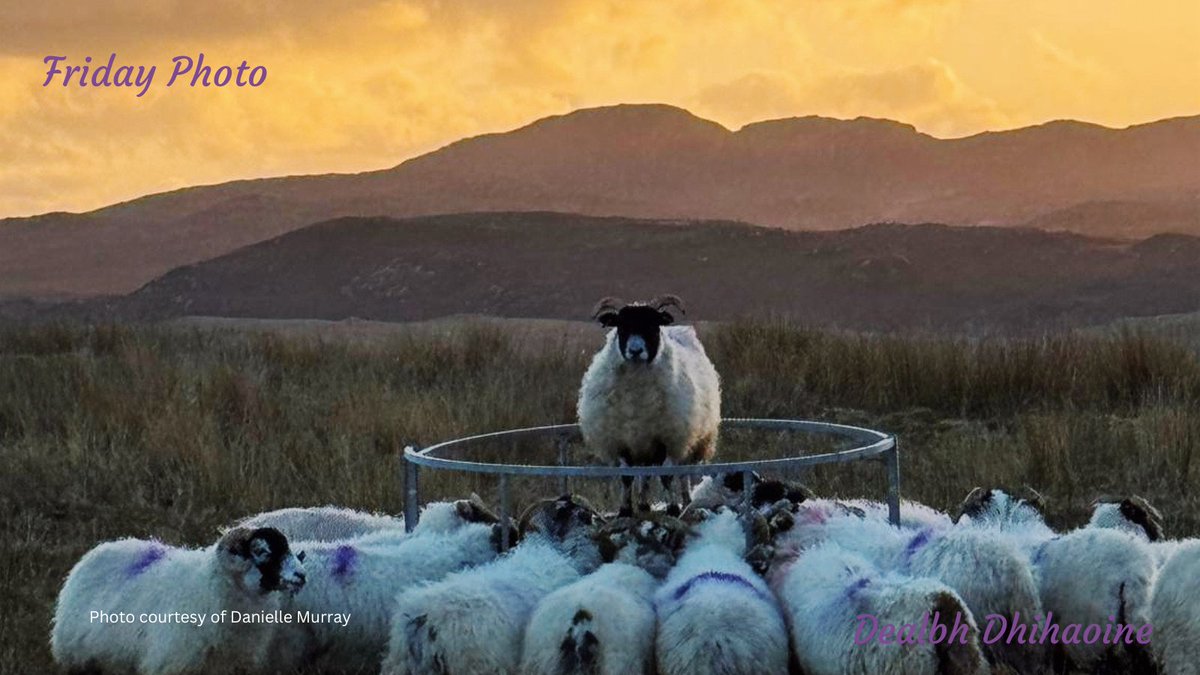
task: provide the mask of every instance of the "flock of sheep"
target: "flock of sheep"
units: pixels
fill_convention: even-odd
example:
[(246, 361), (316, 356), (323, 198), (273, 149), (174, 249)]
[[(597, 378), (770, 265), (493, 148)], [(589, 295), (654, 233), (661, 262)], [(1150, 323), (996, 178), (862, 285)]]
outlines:
[[(157, 674), (229, 672), (379, 672), (396, 675), (692, 673), (923, 674), (1062, 671), (1200, 674), (1200, 540), (1166, 541), (1158, 512), (1140, 497), (1098, 499), (1089, 524), (1058, 534), (1044, 522), (1042, 498), (1031, 490), (974, 489), (953, 516), (914, 502), (902, 503), (900, 527), (888, 524), (886, 504), (818, 498), (801, 485), (738, 473), (676, 487), (664, 479), (668, 502), (651, 507), (639, 485), (635, 509), (632, 481), (625, 481), (620, 510), (604, 515), (577, 495), (540, 500), (525, 509), (514, 532), (477, 498), (427, 504), (411, 533), (402, 519), (332, 507), (290, 508), (251, 516), (231, 526), (214, 546), (194, 551), (134, 538), (104, 543), (87, 553), (68, 575), (56, 607), (51, 644), (56, 661), (70, 671)], [(595, 318), (612, 330), (584, 378), (579, 405), (581, 429), (589, 446), (615, 463), (629, 465), (708, 461), (715, 451), (720, 383), (692, 330), (669, 325), (680, 302), (671, 296), (629, 306), (606, 298)], [(504, 538), (518, 543), (502, 554)]]

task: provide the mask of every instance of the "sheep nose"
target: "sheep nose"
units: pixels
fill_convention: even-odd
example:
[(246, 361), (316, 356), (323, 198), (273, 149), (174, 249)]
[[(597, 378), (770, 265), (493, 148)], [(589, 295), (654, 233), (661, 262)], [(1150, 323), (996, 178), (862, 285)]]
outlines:
[(641, 357), (644, 353), (644, 349), (637, 347), (632, 347), (628, 349), (629, 356), (634, 357)]
[(303, 572), (296, 572), (295, 575), (296, 584), (299, 586), (305, 585), (306, 581), (306, 574)]

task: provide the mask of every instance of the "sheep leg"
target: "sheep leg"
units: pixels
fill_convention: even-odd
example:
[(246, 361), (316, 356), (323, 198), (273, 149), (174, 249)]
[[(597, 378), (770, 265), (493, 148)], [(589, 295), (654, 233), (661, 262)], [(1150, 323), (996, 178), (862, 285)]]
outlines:
[[(632, 492), (633, 476), (621, 476), (621, 505), (618, 512), (619, 517), (632, 517), (633, 513), (632, 502)], [(625, 468), (629, 466), (629, 462), (627, 461), (628, 451), (626, 450), (621, 453), (619, 460), (619, 466)]]
[[(677, 517), (682, 513), (682, 506), (679, 502), (675, 501), (675, 496), (673, 492), (672, 487), (675, 477), (668, 475), (662, 475), (660, 479), (667, 503), (666, 513), (670, 516)], [(663, 466), (675, 466), (674, 458), (668, 457), (663, 461)], [(683, 481), (680, 481), (681, 486)]]

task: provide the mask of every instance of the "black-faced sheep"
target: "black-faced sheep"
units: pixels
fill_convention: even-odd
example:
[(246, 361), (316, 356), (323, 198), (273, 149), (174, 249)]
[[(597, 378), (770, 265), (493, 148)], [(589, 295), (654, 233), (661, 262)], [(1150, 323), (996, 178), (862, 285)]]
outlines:
[[(691, 326), (672, 326), (674, 319), (668, 308), (682, 309), (680, 300), (674, 296), (663, 296), (646, 303), (625, 304), (610, 297), (599, 301), (592, 317), (610, 330), (603, 347), (594, 357), (582, 381), (578, 404), (578, 416), (585, 443), (606, 460), (622, 466), (666, 465), (707, 462), (715, 454), (720, 418), (720, 378)], [(622, 513), (629, 516), (633, 511), (632, 478), (623, 479)], [(687, 502), (687, 481), (681, 481), (680, 503)], [(639, 508), (649, 510), (643, 494), (638, 494)], [(671, 478), (663, 477), (663, 487), (671, 494)], [(672, 504), (671, 515), (677, 515), (680, 505)]]
[(281, 592), (295, 592), (304, 586), (305, 574), (300, 558), (292, 553), (287, 540), (278, 530), (236, 528), (226, 533), (216, 545), (201, 550), (170, 547), (156, 541), (127, 539), (103, 543), (88, 552), (72, 569), (58, 597), (51, 640), (52, 653), (57, 663), (71, 671), (133, 672), (143, 675), (226, 673), (263, 670), (276, 624), (239, 620), (280, 609)]

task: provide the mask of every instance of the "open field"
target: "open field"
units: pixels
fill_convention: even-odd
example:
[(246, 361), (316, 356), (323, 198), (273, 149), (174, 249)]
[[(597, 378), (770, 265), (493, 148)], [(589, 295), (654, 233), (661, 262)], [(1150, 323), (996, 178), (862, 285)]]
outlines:
[[(48, 623), (57, 586), (77, 557), (101, 539), (156, 536), (170, 543), (208, 544), (219, 526), (247, 513), (285, 505), (332, 503), (397, 513), (403, 508), (397, 454), (407, 442), (426, 443), (482, 431), (573, 421), (575, 390), (600, 331), (579, 324), (463, 321), (378, 329), (330, 324), (322, 331), (268, 323), (235, 329), (216, 321), (152, 327), (52, 325), (0, 328), (0, 649), (0, 672), (48, 672)], [(1163, 509), (1172, 536), (1200, 534), (1200, 358), (1178, 341), (1129, 330), (1109, 335), (1067, 334), (1038, 339), (974, 341), (946, 338), (900, 338), (819, 332), (780, 323), (705, 326), (701, 333), (724, 380), (725, 416), (806, 417), (867, 425), (897, 433), (902, 440), (905, 496), (949, 509), (975, 484), (1030, 484), (1049, 497), (1052, 523), (1065, 528), (1082, 522), (1091, 498), (1103, 493), (1138, 492)], [(819, 494), (881, 495), (877, 465), (818, 470), (807, 478)], [(483, 486), (430, 480), (430, 496)], [(728, 450), (744, 456), (768, 451), (750, 439)]]

